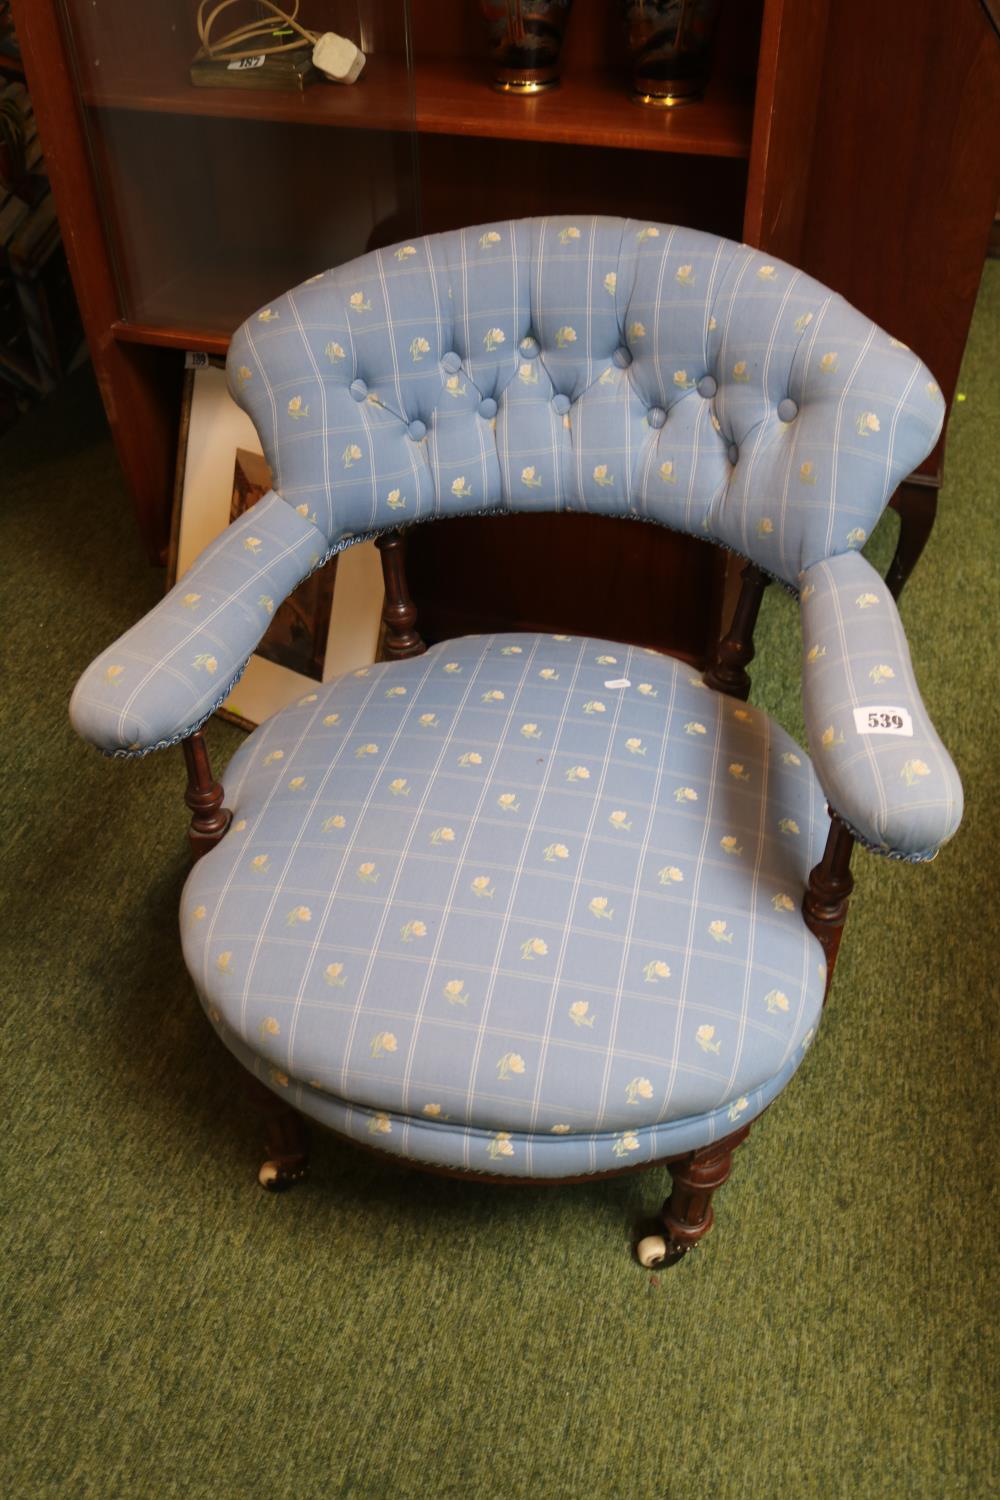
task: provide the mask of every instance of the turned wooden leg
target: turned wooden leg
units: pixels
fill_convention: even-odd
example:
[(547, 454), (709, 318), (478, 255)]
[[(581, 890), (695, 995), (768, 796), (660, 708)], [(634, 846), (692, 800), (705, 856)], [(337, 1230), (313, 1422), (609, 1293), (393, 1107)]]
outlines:
[(384, 631), (383, 649), (387, 660), (398, 660), (422, 654), (427, 648), (415, 627), (417, 611), (409, 592), (406, 578), (404, 540), (399, 532), (385, 533), (376, 539), (376, 546), (380, 554), (385, 588), (385, 598), (382, 616)]
[(804, 921), (823, 946), (826, 964), (824, 1002), (829, 989), (843, 932), (854, 882), (849, 869), (855, 839), (845, 826), (831, 812), (831, 825), (822, 859), (811, 871), (802, 906)]
[(246, 1072), (244, 1081), (248, 1098), (261, 1118), (266, 1157), (258, 1172), (258, 1184), (270, 1191), (281, 1191), (305, 1179), (308, 1174), (308, 1142), (303, 1119), (294, 1109), (251, 1073)]
[(753, 633), (769, 578), (754, 563), (747, 563), (741, 573), (741, 589), (728, 633), (719, 643), (715, 660), (703, 675), (705, 684), (715, 690), (744, 701), (750, 696), (751, 680), (746, 669), (754, 654)]
[(668, 1164), (672, 1181), (671, 1192), (660, 1213), (664, 1234), (644, 1237), (635, 1250), (641, 1264), (651, 1269), (671, 1266), (710, 1231), (714, 1222), (713, 1195), (727, 1181), (731, 1170), (733, 1153), (751, 1131), (749, 1123), (729, 1135)]
[(895, 553), (886, 575), (886, 583), (893, 598), (898, 599), (905, 584), (921, 555), (934, 524), (937, 506), (937, 485), (921, 475), (915, 475), (899, 486), (889, 503), (900, 515), (900, 530)]
[(193, 814), (188, 833), (193, 860), (199, 859), (219, 842), (228, 830), (233, 814), (223, 806), (223, 790), (220, 784), (214, 779), (203, 734), (199, 731), (182, 740), (188, 778), (184, 801)]

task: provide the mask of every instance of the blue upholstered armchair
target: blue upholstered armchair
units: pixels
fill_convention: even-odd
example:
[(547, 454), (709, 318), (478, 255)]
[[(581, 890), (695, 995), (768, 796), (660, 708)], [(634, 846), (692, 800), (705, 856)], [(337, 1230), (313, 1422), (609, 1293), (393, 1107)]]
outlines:
[[(185, 740), (197, 859), (182, 896), (184, 957), (212, 1025), (272, 1101), (265, 1185), (280, 1186), (305, 1170), (300, 1115), (419, 1165), (498, 1178), (568, 1179), (666, 1160), (673, 1182), (659, 1234), (640, 1244), (643, 1264), (674, 1260), (712, 1225), (711, 1193), (727, 1178), (732, 1151), (801, 1064), (818, 1025), (846, 910), (852, 842), (914, 863), (932, 858), (961, 820), (961, 784), (920, 700), (896, 605), (859, 550), (898, 484), (932, 449), (944, 415), (940, 391), (919, 359), (814, 280), (743, 245), (667, 225), (583, 217), (499, 223), (407, 242), (314, 277), (251, 317), (234, 335), (228, 363), (231, 393), (256, 423), (276, 488), (207, 550), (169, 595), (83, 674), (70, 709), (78, 731), (109, 755), (134, 756)], [(398, 529), (455, 515), (574, 510), (661, 524), (721, 544), (748, 561), (734, 623), (704, 681), (684, 663), (622, 642), (528, 633), (457, 639), (423, 650), (402, 576)], [(386, 566), (389, 659), (320, 687), (252, 733), (225, 771), (225, 809), (197, 730), (236, 682), (279, 600), (328, 557), (375, 536)], [(764, 585), (772, 578), (800, 597), (808, 752), (745, 700), (753, 623)]]

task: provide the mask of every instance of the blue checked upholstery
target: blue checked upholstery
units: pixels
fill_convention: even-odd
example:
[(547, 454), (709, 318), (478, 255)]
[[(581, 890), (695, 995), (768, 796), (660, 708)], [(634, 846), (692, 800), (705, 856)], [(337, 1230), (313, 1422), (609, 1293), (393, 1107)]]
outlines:
[(191, 871), (181, 906), (185, 957), (208, 1012), (227, 1046), (299, 1107), (355, 1137), (428, 1162), (517, 1175), (574, 1175), (693, 1149), (759, 1113), (797, 1068), (817, 1022), (826, 981), (822, 949), (800, 918), (801, 896), (828, 829), (824, 799), (805, 753), (765, 715), (706, 689), (686, 665), (655, 653), (577, 637), (504, 635), (447, 642), (410, 661), (362, 669), (307, 695), (252, 736), (235, 756), (224, 778), (233, 831)]
[[(251, 736), (225, 774), (233, 828), (190, 875), (181, 918), (187, 963), (225, 1044), (276, 1091), (347, 1134), (422, 1161), (518, 1175), (566, 1176), (691, 1150), (754, 1118), (790, 1079), (816, 1026), (825, 982), (821, 950), (800, 917), (801, 893), (826, 836), (825, 800), (871, 848), (903, 858), (928, 859), (959, 824), (962, 788), (921, 704), (893, 601), (858, 553), (900, 480), (923, 461), (940, 432), (944, 402), (928, 370), (906, 348), (812, 279), (750, 248), (686, 229), (584, 216), (499, 223), (403, 243), (316, 276), (254, 315), (235, 333), (227, 366), (231, 392), (257, 425), (276, 489), (207, 551), (165, 600), (84, 674), (70, 707), (75, 726), (109, 755), (138, 755), (192, 733), (230, 690), (281, 598), (326, 557), (385, 530), (454, 515), (573, 509), (652, 522), (713, 540), (750, 559), (801, 597), (805, 638), (804, 698), (813, 762), (767, 717), (708, 690), (675, 660), (599, 641), (521, 635), (452, 641), (415, 660), (369, 668), (312, 692)], [(861, 734), (854, 709), (908, 719), (912, 735)]]

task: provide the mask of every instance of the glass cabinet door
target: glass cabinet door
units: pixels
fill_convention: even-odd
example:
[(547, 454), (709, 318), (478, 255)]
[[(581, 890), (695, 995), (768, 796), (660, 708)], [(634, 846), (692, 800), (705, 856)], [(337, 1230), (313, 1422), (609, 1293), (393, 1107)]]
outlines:
[[(309, 30), (343, 35), (365, 51), (367, 62), (357, 82), (346, 86), (316, 75), (301, 85), (286, 62), (277, 81), (273, 60), (217, 64), (210, 87), (192, 83), (192, 63), (199, 50), (195, 0), (61, 0), (119, 290), (121, 317), (153, 335), (227, 336), (252, 310), (313, 273), (419, 231), (413, 92), (407, 0), (301, 0), (297, 19)], [(212, 38), (267, 13), (264, 6), (234, 4), (219, 16)], [(283, 0), (282, 9), (292, 13), (296, 0)]]

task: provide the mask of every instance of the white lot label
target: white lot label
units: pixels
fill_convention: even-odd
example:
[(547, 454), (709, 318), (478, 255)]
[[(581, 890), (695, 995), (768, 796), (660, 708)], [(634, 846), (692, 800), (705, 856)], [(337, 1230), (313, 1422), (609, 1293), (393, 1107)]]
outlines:
[(856, 708), (853, 712), (856, 732), (861, 735), (888, 734), (912, 737), (913, 733), (912, 719), (910, 713), (902, 707), (882, 706)]
[(629, 679), (623, 678), (611, 680), (605, 681), (604, 686), (609, 689), (620, 689), (629, 687), (631, 684)]
[(227, 71), (240, 71), (256, 69), (264, 65), (265, 59), (265, 54), (232, 60), (228, 65)]

